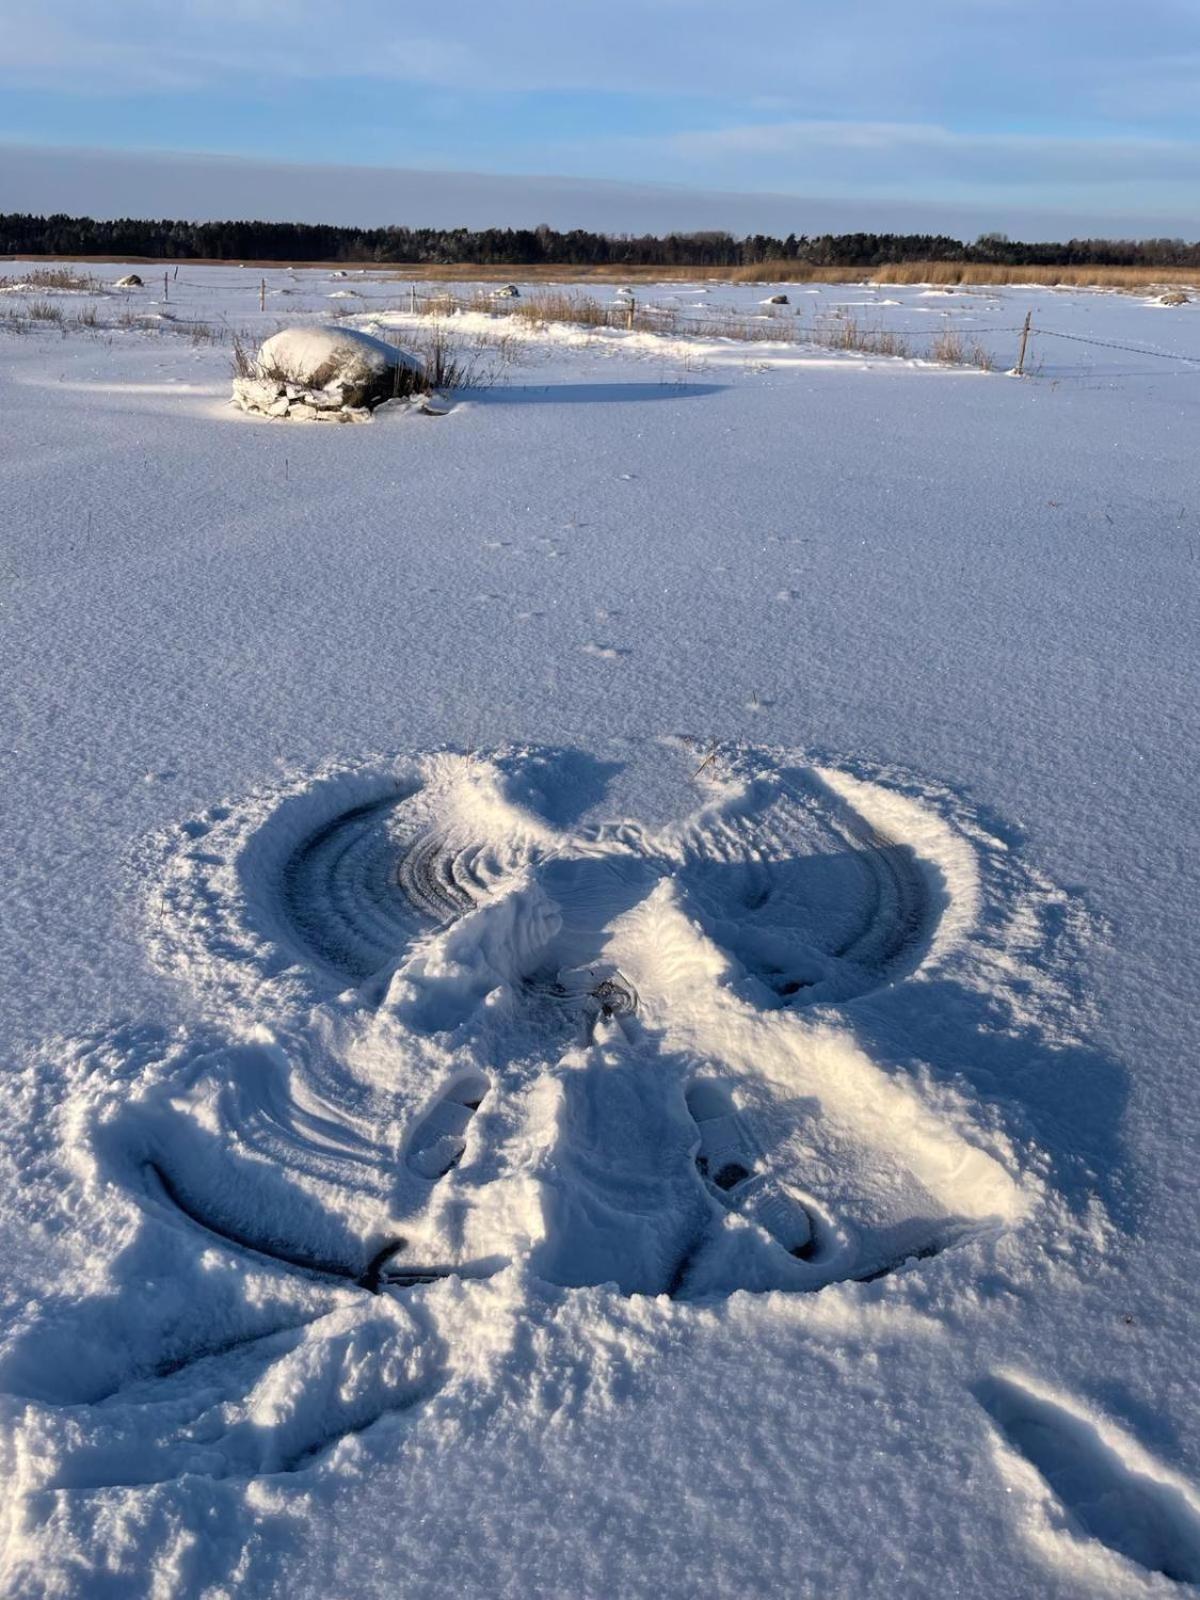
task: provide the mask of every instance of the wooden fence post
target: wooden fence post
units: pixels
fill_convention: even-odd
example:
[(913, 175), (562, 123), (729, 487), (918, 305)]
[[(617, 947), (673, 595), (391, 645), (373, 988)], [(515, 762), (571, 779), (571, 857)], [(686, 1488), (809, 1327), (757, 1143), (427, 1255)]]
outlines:
[(1018, 376), (1024, 376), (1024, 368), (1027, 346), (1031, 328), (1032, 311), (1028, 311), (1022, 329), (1020, 349), (1018, 360), (1015, 371)]
[(169, 303), (169, 284), (168, 275), (165, 270), (163, 275), (164, 291), (164, 301)]
[(260, 311), (265, 311), (265, 295), (266, 289), (265, 276), (260, 279)]
[(636, 306), (636, 297), (630, 296), (627, 307), (627, 330), (632, 331), (634, 326), (634, 321)]

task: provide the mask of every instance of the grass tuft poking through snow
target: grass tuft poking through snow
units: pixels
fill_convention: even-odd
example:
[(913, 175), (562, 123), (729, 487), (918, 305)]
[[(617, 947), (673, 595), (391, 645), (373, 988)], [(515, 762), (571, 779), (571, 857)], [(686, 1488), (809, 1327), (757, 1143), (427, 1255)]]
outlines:
[(11, 276), (0, 278), (0, 292), (27, 292), (33, 290), (98, 294), (104, 291), (105, 285), (99, 277), (91, 273), (82, 273), (71, 267), (54, 265), (47, 267), (34, 268), (16, 278)]
[(978, 339), (969, 339), (957, 330), (946, 329), (933, 336), (929, 350), (930, 359), (941, 364), (955, 366), (972, 366), (984, 371), (993, 371), (995, 366), (994, 358)]

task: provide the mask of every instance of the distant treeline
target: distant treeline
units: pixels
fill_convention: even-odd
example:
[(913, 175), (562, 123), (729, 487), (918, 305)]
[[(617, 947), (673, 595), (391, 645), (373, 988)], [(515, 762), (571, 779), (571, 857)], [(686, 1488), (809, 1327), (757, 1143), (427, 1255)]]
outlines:
[(794, 262), (820, 267), (871, 267), (913, 261), (937, 261), (1023, 266), (1200, 267), (1200, 244), (1176, 239), (1129, 240), (1087, 239), (1056, 243), (1026, 243), (989, 233), (969, 244), (943, 235), (871, 233), (771, 236), (758, 234), (739, 239), (720, 231), (632, 236), (548, 228), (479, 230), (393, 227), (362, 229), (315, 224), (244, 221), (199, 222), (133, 219), (103, 221), (62, 215), (0, 214), (0, 255), (110, 256), (127, 257), (419, 263), (433, 266), (463, 264), (528, 266), (568, 264), (581, 266), (750, 267), (767, 261)]

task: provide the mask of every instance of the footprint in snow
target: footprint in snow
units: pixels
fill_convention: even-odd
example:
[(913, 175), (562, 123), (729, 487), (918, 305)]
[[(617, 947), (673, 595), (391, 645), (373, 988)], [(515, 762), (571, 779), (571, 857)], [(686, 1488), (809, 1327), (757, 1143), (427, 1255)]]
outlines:
[(975, 1396), (989, 1416), (1004, 1447), (1025, 1460), (1052, 1493), (1060, 1508), (1060, 1515), (1073, 1539), (1094, 1540), (1147, 1572), (1163, 1576), (1179, 1584), (1200, 1585), (1200, 1498), (1192, 1487), (1156, 1462), (1133, 1438), (1065, 1399), (1052, 1399), (1019, 1378), (995, 1374), (977, 1385)]
[(687, 1108), (699, 1132), (699, 1146), (694, 1163), (709, 1189), (722, 1205), (750, 1217), (792, 1256), (802, 1260), (811, 1259), (819, 1250), (814, 1203), (805, 1204), (793, 1190), (780, 1184), (765, 1166), (744, 1118), (738, 1114), (728, 1088), (714, 1080), (702, 1078), (689, 1088), (686, 1095)]

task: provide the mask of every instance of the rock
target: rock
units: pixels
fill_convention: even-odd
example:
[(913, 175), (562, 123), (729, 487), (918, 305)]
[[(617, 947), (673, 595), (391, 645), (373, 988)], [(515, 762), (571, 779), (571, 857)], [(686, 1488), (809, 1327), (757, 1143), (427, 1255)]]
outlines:
[(305, 402), (316, 410), (323, 412), (341, 410), (346, 403), (346, 398), (340, 385), (320, 390), (312, 390), (304, 392)]
[(290, 420), (369, 420), (373, 408), (389, 398), (423, 392), (426, 385), (423, 365), (417, 358), (371, 334), (352, 327), (309, 326), (286, 329), (266, 340), (255, 359), (253, 374), (233, 379), (233, 399), (242, 410)]
[(788, 295), (784, 293), (778, 293), (768, 297), (762, 303), (768, 305), (786, 305), (790, 304)]
[(1178, 306), (1190, 303), (1190, 296), (1180, 290), (1173, 290), (1162, 294), (1159, 298), (1159, 304), (1166, 306)]
[(284, 392), (283, 386), (274, 380), (250, 377), (236, 377), (233, 382), (233, 399), (243, 410), (266, 412)]
[(115, 281), (114, 287), (119, 288), (135, 288), (144, 286), (142, 278), (135, 273), (131, 273), (122, 277)]
[(312, 390), (327, 388), (337, 381), (348, 397), (355, 390), (373, 390), (399, 367), (419, 376), (424, 371), (419, 359), (360, 329), (349, 327), (313, 326), (286, 329), (266, 340), (256, 359), (259, 373)]

